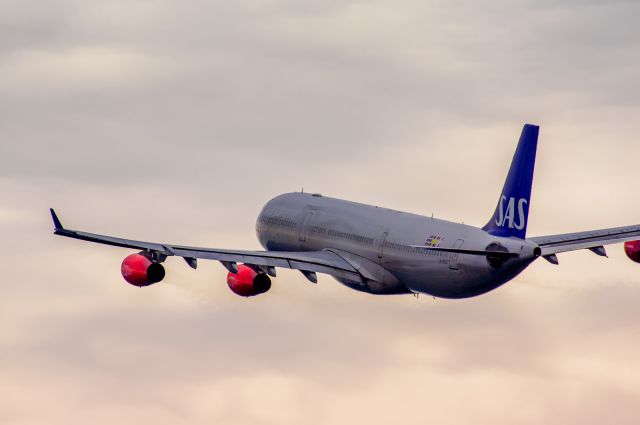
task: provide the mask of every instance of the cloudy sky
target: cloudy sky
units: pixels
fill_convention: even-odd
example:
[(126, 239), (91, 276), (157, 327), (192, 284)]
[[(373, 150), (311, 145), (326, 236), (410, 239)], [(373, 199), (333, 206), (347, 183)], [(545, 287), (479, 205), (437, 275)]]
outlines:
[(637, 1), (517, 0), (506, 1), (328, 0), (144, 1), (0, 0), (0, 223), (3, 278), (0, 287), (0, 423), (12, 425), (93, 423), (98, 424), (408, 424), (637, 424), (640, 420), (640, 266), (627, 261), (620, 246), (611, 247), (609, 261), (585, 251), (561, 256), (560, 268), (540, 261), (513, 282), (481, 298), (459, 301), (372, 296), (353, 292), (325, 276), (313, 287), (293, 271), (282, 271), (270, 294), (246, 301), (226, 289), (224, 269), (218, 263), (203, 263), (196, 273), (176, 258), (168, 260), (167, 282), (142, 290), (125, 285), (118, 270), (126, 251), (52, 237), (47, 207), (54, 206), (68, 227), (143, 239), (230, 248), (259, 248), (254, 232), (254, 220), (263, 203), (280, 192), (307, 190), (482, 226), (491, 215), (523, 122), (542, 125), (529, 233), (539, 235), (640, 223), (640, 201), (637, 192), (640, 121), (640, 5)]

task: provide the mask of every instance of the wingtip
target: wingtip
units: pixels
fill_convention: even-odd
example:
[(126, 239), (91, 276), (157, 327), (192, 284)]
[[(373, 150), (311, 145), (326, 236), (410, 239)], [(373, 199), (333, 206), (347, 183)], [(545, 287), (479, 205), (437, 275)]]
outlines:
[(50, 208), (50, 211), (54, 225), (56, 231), (64, 229), (58, 217), (53, 208)]

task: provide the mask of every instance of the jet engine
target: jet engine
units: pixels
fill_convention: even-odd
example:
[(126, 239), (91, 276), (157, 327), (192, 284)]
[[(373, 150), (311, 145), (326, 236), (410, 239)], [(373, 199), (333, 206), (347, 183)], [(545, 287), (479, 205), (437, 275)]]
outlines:
[(237, 273), (228, 272), (227, 283), (232, 292), (240, 296), (246, 297), (250, 297), (266, 293), (271, 287), (271, 282), (270, 277), (263, 273), (259, 273), (252, 268), (246, 265), (237, 265)]
[(121, 268), (122, 277), (130, 284), (139, 287), (145, 287), (159, 282), (163, 280), (165, 276), (165, 269), (161, 264), (152, 261), (144, 255), (138, 253), (127, 256), (122, 263)]
[(637, 263), (640, 263), (640, 241), (627, 241), (629, 242), (625, 242), (624, 247), (626, 255), (633, 261)]

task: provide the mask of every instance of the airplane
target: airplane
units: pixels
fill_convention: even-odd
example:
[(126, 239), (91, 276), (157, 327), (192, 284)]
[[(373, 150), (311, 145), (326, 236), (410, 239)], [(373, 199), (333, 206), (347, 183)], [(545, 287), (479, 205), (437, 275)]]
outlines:
[(558, 253), (587, 249), (600, 256), (607, 256), (605, 245), (625, 242), (625, 252), (632, 261), (640, 263), (640, 225), (582, 232), (527, 238), (527, 228), (539, 132), (539, 125), (525, 124), (509, 171), (494, 214), (486, 225), (481, 228), (414, 214), (322, 196), (316, 193), (288, 193), (280, 195), (267, 202), (257, 218), (256, 235), (265, 251), (255, 251), (202, 248), (140, 241), (65, 229), (54, 210), (50, 208), (56, 235), (113, 246), (138, 250), (124, 259), (121, 266), (122, 277), (131, 285), (144, 287), (161, 282), (166, 275), (162, 263), (169, 257), (182, 257), (191, 268), (197, 269), (198, 259), (219, 261), (228, 271), (227, 284), (235, 294), (245, 297), (253, 297), (269, 291), (277, 268), (296, 269), (311, 283), (318, 283), (317, 273), (328, 274), (351, 289), (375, 295), (423, 294), (446, 299), (464, 299), (488, 293), (515, 278), (537, 259), (542, 258), (555, 265), (559, 264)]

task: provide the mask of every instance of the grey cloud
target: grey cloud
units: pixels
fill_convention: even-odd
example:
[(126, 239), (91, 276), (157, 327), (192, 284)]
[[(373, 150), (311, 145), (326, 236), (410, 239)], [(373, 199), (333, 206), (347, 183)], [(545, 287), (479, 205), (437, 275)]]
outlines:
[[(316, 160), (331, 154), (334, 161), (363, 161), (363, 149), (371, 150), (390, 141), (404, 146), (409, 141), (397, 137), (404, 127), (420, 123), (423, 140), (430, 142), (431, 128), (460, 120), (476, 123), (489, 119), (520, 120), (558, 100), (558, 93), (583, 93), (587, 87), (601, 100), (619, 95), (633, 102), (628, 85), (612, 87), (635, 68), (624, 68), (629, 56), (624, 50), (604, 49), (568, 36), (588, 28), (587, 21), (603, 25), (602, 13), (585, 8), (559, 14), (553, 9), (524, 15), (529, 19), (516, 19), (522, 11), (512, 6), (498, 25), (493, 23), (495, 8), (459, 7), (430, 16), (431, 9), (413, 4), (398, 8), (406, 13), (416, 6), (416, 17), (391, 20), (389, 40), (380, 45), (380, 29), (370, 23), (385, 19), (374, 13), (365, 26), (343, 11), (349, 7), (328, 6), (330, 13), (306, 13), (273, 4), (274, 9), (236, 5), (202, 4), (180, 7), (162, 2), (139, 27), (131, 25), (146, 9), (133, 7), (130, 17), (120, 6), (105, 6), (102, 14), (92, 11), (92, 6), (69, 3), (63, 10), (76, 18), (70, 29), (63, 23), (59, 26), (76, 34), (52, 50), (56, 55), (77, 47), (72, 40), (81, 40), (79, 47), (93, 49), (99, 56), (85, 58), (100, 65), (100, 55), (111, 55), (109, 61), (133, 60), (132, 81), (107, 75), (75, 86), (72, 79), (66, 93), (49, 94), (40, 87), (35, 91), (18, 83), (2, 109), (5, 114), (4, 132), (13, 143), (3, 153), (3, 172), (23, 175), (34, 167), (41, 174), (98, 181), (105, 173), (112, 179), (130, 179), (141, 173), (158, 178), (165, 170), (154, 166), (174, 157), (174, 169), (196, 179), (209, 161), (234, 155), (253, 156), (298, 170), (293, 162), (307, 160), (321, 173)], [(31, 157), (35, 139), (46, 145), (49, 159), (57, 152), (67, 153), (54, 164)], [(614, 9), (604, 19), (623, 20), (632, 14)], [(380, 2), (359, 8), (364, 16), (385, 6)], [(582, 99), (566, 97), (571, 103), (553, 105), (563, 113)], [(437, 18), (445, 18), (467, 24), (444, 26)], [(60, 81), (48, 81), (44, 70), (41, 83), (54, 86)], [(295, 21), (309, 22), (310, 31)], [(633, 37), (621, 37), (634, 46)], [(81, 57), (92, 50), (75, 52)], [(633, 26), (621, 24), (611, 30)]]

